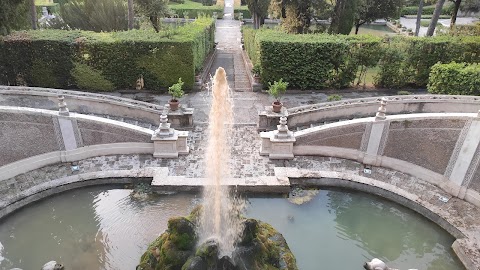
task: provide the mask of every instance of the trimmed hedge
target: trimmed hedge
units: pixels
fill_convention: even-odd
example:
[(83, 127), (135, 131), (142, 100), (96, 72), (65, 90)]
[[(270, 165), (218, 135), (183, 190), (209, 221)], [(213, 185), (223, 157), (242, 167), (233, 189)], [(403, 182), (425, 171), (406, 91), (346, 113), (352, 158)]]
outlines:
[[(96, 73), (100, 76), (98, 88), (93, 82), (90, 90), (99, 90), (103, 91), (111, 89), (105, 81), (112, 83), (115, 89), (134, 89), (136, 81), (142, 74), (144, 78), (146, 88), (156, 90), (165, 88), (176, 82), (180, 77), (184, 80), (186, 89), (193, 88), (195, 72), (200, 70), (207, 55), (214, 48), (214, 20), (210, 18), (200, 18), (194, 22), (178, 28), (156, 33), (152, 31), (144, 31), (136, 30), (120, 32), (99, 33), (84, 31), (47, 30), (39, 31), (17, 32), (3, 38), (0, 44), (0, 55), (4, 56), (0, 64), (0, 70), (5, 70), (6, 76), (0, 77), (0, 84), (25, 84), (31, 86), (37, 86), (59, 88), (87, 88), (78, 79), (78, 74)], [(80, 66), (73, 63), (80, 63), (84, 73), (74, 72), (74, 65)], [(90, 67), (88, 72), (85, 66)]]
[(265, 84), (282, 79), (288, 82), (290, 87), (304, 89), (339, 88), (348, 87), (356, 78), (358, 67), (362, 65), (370, 67), (377, 64), (379, 57), (377, 53), (380, 49), (381, 39), (373, 36), (344, 36), (307, 34), (303, 35), (291, 35), (280, 31), (268, 29), (255, 30), (243, 28), (245, 48), (251, 59), (253, 64), (260, 66), (261, 82)]
[(380, 62), (380, 71), (376, 79), (376, 85), (381, 87), (392, 88), (398, 88), (406, 86), (419, 87), (426, 87), (429, 77), (431, 67), (438, 62), (445, 63), (449, 63), (453, 61), (471, 63), (480, 62), (480, 37), (467, 36), (463, 37), (437, 36), (426, 38), (398, 37), (392, 38), (388, 44), (384, 46), (384, 52)]
[(218, 5), (205, 6), (200, 3), (188, 0), (184, 0), (186, 1), (182, 4), (170, 4), (169, 7), (178, 17), (185, 17), (186, 14), (190, 18), (196, 18), (204, 16), (208, 16), (213, 17), (214, 12), (218, 13), (217, 14), (217, 18), (219, 19), (223, 18), (223, 7)]
[(480, 95), (480, 63), (470, 64), (453, 62), (448, 64), (444, 64), (436, 63), (431, 69), (428, 87), (428, 92), (436, 94), (468, 95)]
[[(402, 8), (400, 14), (401, 16), (408, 15), (417, 15), (418, 10), (418, 6), (407, 6)], [(454, 7), (454, 5), (450, 3), (445, 3), (442, 9), (441, 14), (442, 15), (451, 15), (453, 11)], [(422, 10), (422, 14), (425, 15), (432, 15), (435, 9), (435, 5), (432, 5), (428, 6), (424, 6)]]
[(243, 17), (243, 19), (251, 19), (252, 17), (250, 10), (249, 11), (248, 6), (241, 6), (239, 7), (235, 7), (234, 11), (235, 17), (235, 19), (239, 20), (238, 19), (239, 15), (237, 14), (242, 13)]

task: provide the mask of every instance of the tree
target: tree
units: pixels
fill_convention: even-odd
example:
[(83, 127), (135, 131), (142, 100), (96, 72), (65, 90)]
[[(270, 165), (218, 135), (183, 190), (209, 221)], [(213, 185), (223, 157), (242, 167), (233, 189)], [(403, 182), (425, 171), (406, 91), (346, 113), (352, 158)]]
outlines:
[(13, 30), (17, 30), (24, 29), (28, 28), (29, 23), (28, 18), (30, 2), (26, 0), (0, 0), (0, 35), (5, 35), (9, 34)]
[(254, 29), (259, 29), (261, 25), (263, 25), (264, 21), (268, 14), (268, 9), (270, 4), (270, 0), (246, 0), (247, 4), (250, 12), (251, 12), (253, 19), (253, 23)]
[(149, 18), (150, 21), (152, 25), (156, 32), (160, 32), (160, 18), (162, 17), (169, 12), (168, 7), (168, 0), (137, 0), (136, 3), (138, 4), (139, 10), (142, 14)]
[(128, 0), (128, 29), (131, 30), (133, 29), (134, 25), (134, 13), (133, 0)]
[(421, 18), (423, 10), (424, 2), (424, 0), (420, 0), (418, 9), (417, 14), (416, 23), (415, 36), (418, 36), (421, 24)]
[(439, 17), (441, 13), (445, 0), (438, 0), (429, 26), (427, 32), (426, 36), (433, 36), (436, 26), (438, 22)]
[(287, 32), (292, 33), (307, 33), (310, 26), (312, 16), (311, 11), (312, 5), (315, 0), (279, 0), (277, 1), (272, 1), (271, 6), (272, 11), (278, 15), (282, 18), (282, 26)]
[(355, 14), (357, 7), (357, 2), (360, 0), (332, 0), (332, 3), (334, 3), (334, 7), (333, 12), (331, 18), (331, 22), (329, 30), (329, 33), (334, 34), (343, 34), (348, 35), (351, 31), (355, 18)]
[(358, 3), (355, 14), (354, 24), (355, 26), (355, 34), (359, 34), (358, 33), (360, 26), (366, 23), (370, 23), (378, 19), (389, 19), (399, 14), (400, 9), (403, 5), (403, 0), (359, 0)]
[(38, 29), (37, 28), (37, 13), (35, 4), (35, 0), (30, 0), (30, 16), (32, 28), (34, 30)]

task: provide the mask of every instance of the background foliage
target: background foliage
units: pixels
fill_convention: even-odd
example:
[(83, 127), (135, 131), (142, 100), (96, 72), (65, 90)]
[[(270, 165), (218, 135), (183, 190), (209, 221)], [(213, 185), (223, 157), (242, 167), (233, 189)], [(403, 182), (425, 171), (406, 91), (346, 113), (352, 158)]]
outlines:
[[(164, 89), (177, 81), (179, 77), (183, 78), (186, 90), (193, 87), (195, 72), (201, 69), (205, 57), (213, 49), (214, 41), (214, 19), (204, 17), (178, 28), (161, 32), (135, 30), (123, 32), (98, 33), (87, 31), (75, 31), (53, 30), (17, 32), (3, 38), (0, 44), (0, 56), (3, 55), (0, 64), (0, 69), (5, 70), (6, 76), (0, 78), (0, 84), (14, 85), (25, 84), (31, 86), (71, 88), (79, 88), (103, 91), (113, 89), (109, 87), (107, 81), (111, 83), (116, 89), (134, 88), (137, 79), (143, 74), (145, 82), (145, 87), (149, 89)], [(96, 82), (86, 88), (82, 76), (95, 73)]]
[(458, 37), (442, 36), (425, 38), (416, 38), (398, 37), (394, 38), (384, 46), (384, 53), (379, 65), (380, 71), (376, 80), (376, 85), (381, 87), (392, 88), (398, 88), (406, 86), (419, 87), (426, 87), (429, 77), (430, 70), (432, 66), (439, 62), (444, 63), (449, 63), (453, 61), (471, 63), (480, 62), (480, 36), (466, 36)]

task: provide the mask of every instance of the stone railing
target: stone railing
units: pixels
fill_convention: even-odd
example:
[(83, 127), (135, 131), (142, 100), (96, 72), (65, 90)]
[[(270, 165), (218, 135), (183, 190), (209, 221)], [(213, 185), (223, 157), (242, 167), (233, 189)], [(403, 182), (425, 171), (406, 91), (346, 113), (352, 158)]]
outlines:
[[(363, 98), (321, 103), (297, 107), (287, 109), (284, 113), (273, 113), (270, 106), (266, 106), (264, 111), (259, 112), (259, 116), (258, 131), (274, 130), (282, 114), (287, 114), (288, 118), (288, 125), (292, 128), (308, 126), (312, 124), (367, 117), (374, 116), (382, 97), (373, 97), (369, 98)], [(386, 97), (389, 103), (388, 110), (388, 115), (416, 113), (441, 113), (445, 112), (458, 113), (472, 113), (477, 112), (480, 107), (480, 96), (433, 95), (402, 95), (400, 96), (390, 96)]]
[[(0, 95), (11, 96), (34, 96), (35, 100), (26, 104), (6, 104), (4, 105), (15, 106), (32, 107), (42, 109), (57, 110), (57, 96), (64, 95), (70, 111), (84, 114), (107, 115), (122, 118), (133, 119), (140, 122), (148, 123), (154, 126), (160, 124), (159, 116), (165, 108), (164, 106), (115, 96), (93, 93), (67, 90), (44, 88), (16, 86), (0, 86)], [(169, 111), (168, 115), (173, 127), (191, 127), (193, 124), (193, 108), (181, 108), (176, 111)]]

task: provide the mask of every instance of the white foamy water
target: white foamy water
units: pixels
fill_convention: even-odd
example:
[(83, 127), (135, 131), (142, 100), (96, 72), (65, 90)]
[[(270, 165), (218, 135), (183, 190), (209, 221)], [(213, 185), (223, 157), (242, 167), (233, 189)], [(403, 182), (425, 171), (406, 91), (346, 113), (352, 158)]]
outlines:
[(209, 115), (208, 142), (206, 152), (206, 174), (207, 180), (203, 196), (204, 200), (203, 207), (204, 210), (201, 218), (199, 232), (200, 240), (200, 244), (210, 238), (215, 238), (219, 243), (220, 255), (230, 255), (233, 250), (235, 242), (242, 228), (239, 216), (243, 209), (243, 204), (237, 199), (233, 197), (227, 187), (222, 185), (222, 181), (230, 176), (230, 172), (228, 163), (230, 159), (230, 153), (231, 125), (233, 121), (233, 107), (230, 96), (230, 91), (226, 77), (225, 70), (220, 67), (217, 70), (213, 80), (211, 109)]
[(0, 243), (0, 264), (5, 258), (2, 256), (4, 248), (1, 242)]

